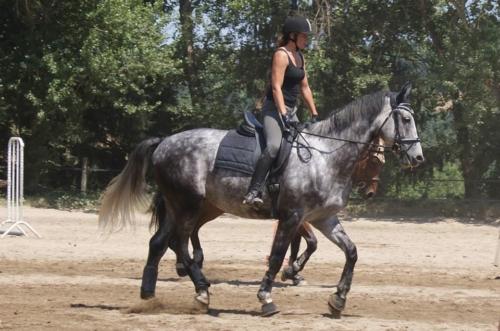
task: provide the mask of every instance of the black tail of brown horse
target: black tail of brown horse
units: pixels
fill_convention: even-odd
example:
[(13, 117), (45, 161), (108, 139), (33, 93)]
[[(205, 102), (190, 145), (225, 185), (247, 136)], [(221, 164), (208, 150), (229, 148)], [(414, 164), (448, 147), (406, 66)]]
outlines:
[(151, 155), (162, 140), (162, 138), (152, 138), (141, 142), (129, 156), (129, 159), (125, 167), (119, 175), (112, 179), (105, 191), (101, 201), (101, 206), (99, 214), (99, 225), (101, 229), (111, 232), (119, 230), (125, 227), (134, 225), (134, 215), (137, 210), (146, 210), (150, 203), (150, 198), (146, 192), (146, 173), (151, 161)]

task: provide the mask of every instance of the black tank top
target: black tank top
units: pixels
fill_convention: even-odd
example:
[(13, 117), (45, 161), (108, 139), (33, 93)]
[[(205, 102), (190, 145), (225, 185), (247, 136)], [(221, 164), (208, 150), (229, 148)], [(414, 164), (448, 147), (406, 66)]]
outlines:
[[(292, 62), (288, 53), (284, 49), (280, 48), (276, 51), (282, 51), (286, 52), (288, 57), (289, 61), (288, 65), (285, 71), (284, 77), (283, 84), (281, 89), (283, 94), (285, 105), (292, 108), (295, 107), (300, 90), (300, 84), (305, 76), (305, 72), (303, 67), (304, 61), (302, 53), (298, 52), (300, 56), (302, 63), (301, 67), (296, 67)], [(271, 83), (266, 94), (268, 100), (274, 101)]]

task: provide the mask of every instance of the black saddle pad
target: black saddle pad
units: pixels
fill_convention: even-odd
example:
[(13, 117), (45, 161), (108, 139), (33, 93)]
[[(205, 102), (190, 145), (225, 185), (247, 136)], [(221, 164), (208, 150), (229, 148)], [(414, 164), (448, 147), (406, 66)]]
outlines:
[(235, 130), (230, 130), (222, 140), (219, 146), (215, 162), (215, 168), (220, 168), (234, 171), (249, 175), (253, 174), (256, 162), (260, 153), (260, 146), (258, 146), (255, 136), (249, 136), (240, 134)]
[[(266, 147), (261, 140), (258, 144), (255, 136), (242, 135), (235, 130), (230, 130), (223, 139), (220, 144), (217, 153), (214, 167), (230, 170), (245, 174), (251, 176), (254, 172), (255, 166), (262, 149)], [(279, 154), (272, 167), (271, 172), (271, 176), (278, 176), (284, 170), (292, 148), (293, 136), (286, 134), (282, 141)]]

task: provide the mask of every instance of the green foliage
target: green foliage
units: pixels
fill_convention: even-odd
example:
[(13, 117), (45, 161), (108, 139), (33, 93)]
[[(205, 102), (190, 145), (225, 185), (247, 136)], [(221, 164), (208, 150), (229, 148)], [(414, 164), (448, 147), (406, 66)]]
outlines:
[(429, 199), (411, 200), (389, 199), (382, 199), (376, 198), (369, 201), (354, 201), (346, 208), (350, 216), (359, 217), (374, 217), (378, 218), (389, 217), (401, 217), (401, 220), (415, 218), (416, 216), (433, 218), (442, 217), (453, 217), (471, 220), (477, 219), (483, 222), (487, 222), (493, 225), (497, 224), (500, 216), (500, 208), (498, 204), (492, 204), (491, 202), (482, 200), (443, 199), (433, 200)]
[(464, 198), (464, 183), (458, 162), (452, 163), (447, 161), (441, 166), (434, 164), (423, 169), (410, 172), (406, 171), (402, 171), (398, 169), (397, 160), (389, 157), (387, 166), (383, 171), (379, 197), (380, 196), (396, 199), (406, 200), (425, 199), (451, 199)]
[(28, 198), (26, 203), (32, 207), (45, 208), (53, 208), (61, 210), (80, 210), (92, 212), (97, 211), (99, 207), (100, 192), (91, 192), (84, 194), (77, 191), (62, 191), (52, 190), (54, 191), (47, 192), (42, 195), (33, 195)]
[(464, 198), (464, 185), (462, 181), (460, 168), (457, 163), (445, 163), (442, 169), (437, 168), (433, 169), (433, 177), (427, 184), (425, 196), (432, 199), (447, 198)]
[(500, 149), (498, 125), (500, 121), (499, 102), (500, 43), (498, 36), (500, 30), (498, 5), (490, 1), (457, 2), (451, 3), (442, 1), (436, 3), (430, 16), (427, 20), (427, 27), (433, 41), (422, 48), (422, 53), (430, 69), (425, 77), (426, 84), (421, 87), (434, 97), (425, 101), (428, 105), (441, 106), (448, 104), (446, 111), (451, 112), (453, 135), (456, 139), (456, 144), (450, 146), (445, 143), (450, 139), (444, 139), (445, 144), (438, 153), (443, 152), (445, 146), (448, 152), (444, 154), (450, 161), (459, 160), (461, 171), (465, 181), (465, 197), (479, 197), (483, 194), (477, 182), (492, 163), (499, 160), (500, 154), (493, 151)]
[[(0, 104), (2, 111), (2, 142), (12, 135), (21, 135), (26, 143), (28, 191), (43, 183), (50, 184), (51, 179), (43, 176), (50, 162), (62, 166), (77, 166), (82, 157), (89, 157), (93, 165), (112, 168), (122, 167), (125, 156), (135, 143), (151, 133), (151, 121), (158, 118), (166, 119), (177, 116), (177, 109), (170, 107), (177, 102), (175, 95), (180, 78), (179, 61), (173, 57), (173, 48), (163, 44), (163, 28), (168, 17), (158, 14), (158, 9), (134, 0), (124, 1), (108, 0), (103, 2), (86, 0), (81, 2), (59, 2), (53, 5), (42, 3), (32, 9), (33, 20), (28, 20), (7, 4), (1, 4), (7, 23), (3, 25), (0, 63), (3, 71), (1, 75), (9, 83), (0, 85), (4, 92)], [(159, 132), (165, 134), (169, 126), (168, 120), (163, 130)], [(41, 12), (46, 15), (45, 19), (37, 19)]]

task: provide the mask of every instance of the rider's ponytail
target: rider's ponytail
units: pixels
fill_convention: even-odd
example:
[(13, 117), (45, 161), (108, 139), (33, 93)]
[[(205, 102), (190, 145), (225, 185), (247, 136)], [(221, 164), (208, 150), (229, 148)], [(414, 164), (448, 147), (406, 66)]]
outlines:
[(285, 33), (287, 34), (280, 33), (278, 36), (277, 43), (277, 47), (283, 47), (291, 40), (290, 37), (290, 33)]

